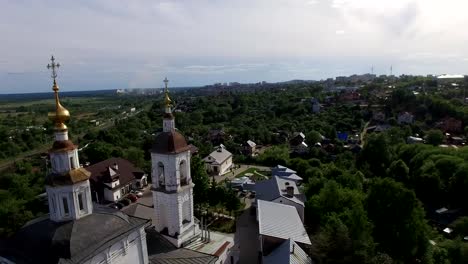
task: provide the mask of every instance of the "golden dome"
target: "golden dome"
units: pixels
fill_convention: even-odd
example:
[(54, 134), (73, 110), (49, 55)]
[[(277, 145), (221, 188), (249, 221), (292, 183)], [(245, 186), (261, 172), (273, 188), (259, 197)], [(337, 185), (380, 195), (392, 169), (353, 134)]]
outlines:
[(168, 91), (166, 91), (165, 96), (165, 104), (167, 107), (171, 106), (172, 100), (170, 99)]
[(67, 127), (64, 123), (70, 119), (70, 114), (68, 110), (60, 104), (58, 93), (59, 89), (58, 85), (57, 85), (55, 79), (54, 82), (53, 90), (55, 94), (56, 108), (54, 112), (49, 112), (48, 115), (49, 120), (53, 121), (55, 124), (55, 129), (58, 130), (65, 130), (68, 128)]

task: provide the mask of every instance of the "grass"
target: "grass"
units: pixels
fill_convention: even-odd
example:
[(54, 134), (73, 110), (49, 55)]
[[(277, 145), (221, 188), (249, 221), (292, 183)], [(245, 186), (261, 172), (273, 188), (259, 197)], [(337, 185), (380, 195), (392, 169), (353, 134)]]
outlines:
[(219, 218), (214, 221), (214, 222), (209, 225), (209, 229), (215, 231), (225, 233), (235, 233), (236, 229), (236, 222), (235, 220), (222, 217)]
[(271, 174), (270, 172), (262, 171), (261, 171), (256, 168), (248, 168), (248, 169), (236, 176), (236, 178), (240, 178), (241, 177), (246, 176), (246, 174), (250, 173), (252, 174), (249, 178), (254, 181), (256, 182), (258, 181), (265, 180)]

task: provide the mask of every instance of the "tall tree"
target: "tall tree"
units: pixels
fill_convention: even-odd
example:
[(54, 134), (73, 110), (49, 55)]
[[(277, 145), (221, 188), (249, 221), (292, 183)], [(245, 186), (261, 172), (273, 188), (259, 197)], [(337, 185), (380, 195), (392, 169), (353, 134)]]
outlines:
[(415, 258), (422, 257), (426, 252), (428, 240), (428, 227), (424, 218), (425, 214), (421, 204), (415, 195), (413, 191), (407, 189), (401, 184), (389, 178), (383, 179), (375, 179), (372, 183), (367, 198), (366, 204), (369, 217), (374, 224), (373, 236), (375, 240), (378, 244), (381, 251), (386, 252), (395, 259), (408, 262)]

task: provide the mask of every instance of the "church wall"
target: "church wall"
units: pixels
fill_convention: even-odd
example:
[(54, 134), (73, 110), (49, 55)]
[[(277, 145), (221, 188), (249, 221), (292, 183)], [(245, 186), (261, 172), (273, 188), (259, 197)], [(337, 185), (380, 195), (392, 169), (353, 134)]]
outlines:
[[(46, 191), (48, 195), (49, 208), (50, 216), (52, 220), (68, 220), (73, 218), (77, 219), (86, 215), (92, 212), (92, 204), (90, 194), (90, 188), (89, 181), (84, 181), (70, 186), (60, 186), (54, 187), (50, 186), (46, 186)], [(80, 210), (79, 205), (78, 194), (82, 193), (83, 210)], [(67, 200), (68, 216), (66, 216), (63, 201), (64, 197)]]
[(124, 264), (128, 263), (143, 264), (148, 264), (148, 256), (146, 244), (146, 234), (143, 226), (140, 229), (133, 232), (108, 248), (98, 253), (84, 264)]

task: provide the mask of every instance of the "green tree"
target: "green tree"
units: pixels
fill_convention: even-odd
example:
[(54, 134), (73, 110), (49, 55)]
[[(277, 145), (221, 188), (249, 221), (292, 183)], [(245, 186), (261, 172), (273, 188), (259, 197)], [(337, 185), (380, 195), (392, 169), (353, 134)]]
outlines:
[(381, 251), (389, 253), (392, 258), (407, 262), (414, 258), (419, 258), (425, 255), (427, 249), (428, 237), (428, 227), (424, 218), (425, 214), (421, 204), (415, 195), (413, 191), (407, 189), (401, 184), (389, 178), (383, 179), (376, 179), (372, 182), (366, 201), (368, 214), (370, 219), (374, 224), (373, 237), (378, 244)]
[(400, 160), (393, 161), (387, 171), (387, 175), (397, 181), (404, 182), (408, 182), (409, 178), (409, 169), (405, 162), (403, 160), (399, 159)]
[(427, 132), (426, 139), (427, 143), (436, 146), (442, 144), (444, 137), (442, 131), (433, 129)]
[(384, 134), (370, 134), (367, 138), (363, 149), (359, 158), (359, 162), (362, 167), (366, 167), (366, 163), (369, 168), (371, 173), (375, 176), (383, 177), (386, 173), (386, 169), (390, 163), (392, 159), (392, 151), (389, 144), (388, 140)]
[(192, 181), (194, 184), (194, 204), (203, 204), (208, 202), (210, 191), (209, 193), (210, 185), (209, 177), (205, 168), (205, 164), (201, 158), (197, 156), (193, 156), (191, 160), (191, 173)]

